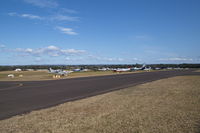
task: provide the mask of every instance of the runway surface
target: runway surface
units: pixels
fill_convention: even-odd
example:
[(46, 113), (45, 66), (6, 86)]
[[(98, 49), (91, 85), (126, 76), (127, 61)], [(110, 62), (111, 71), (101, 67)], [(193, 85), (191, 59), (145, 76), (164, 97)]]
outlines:
[(17, 115), (29, 112), (35, 110), (49, 107), (57, 105), (65, 102), (79, 99), (100, 94), (107, 92), (124, 88), (152, 81), (170, 77), (182, 75), (189, 75), (196, 74), (190, 70), (178, 70), (176, 71), (171, 71), (149, 72), (140, 73), (126, 74), (112, 75), (106, 76), (88, 77), (69, 79), (50, 81), (39, 81), (9, 82), (0, 82), (0, 120), (8, 118)]

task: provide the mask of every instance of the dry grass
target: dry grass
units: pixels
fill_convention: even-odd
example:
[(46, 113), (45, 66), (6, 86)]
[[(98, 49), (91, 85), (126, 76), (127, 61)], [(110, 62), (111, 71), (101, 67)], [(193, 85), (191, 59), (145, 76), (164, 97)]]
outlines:
[[(40, 80), (48, 80), (53, 79), (52, 76), (52, 74), (51, 74), (46, 71), (23, 71), (19, 72), (13, 71), (4, 71), (0, 72), (0, 81), (25, 81)], [(15, 76), (15, 78), (9, 78), (7, 75), (9, 74), (14, 74)], [(19, 77), (19, 75), (23, 75), (23, 77)]]
[(192, 133), (199, 132), (200, 108), (200, 76), (184, 76), (180, 77), (176, 77), (157, 81), (117, 91), (72, 102), (65, 103), (58, 106), (33, 112), (20, 116), (16, 116), (12, 118), (0, 121), (0, 129), (1, 133), (52, 133), (85, 133), (83, 132), (92, 133), (98, 132), (105, 133)]
[[(56, 80), (53, 78), (53, 74), (51, 74), (46, 71), (23, 71), (19, 72), (11, 71), (2, 71), (4, 72), (0, 72), (0, 81), (36, 81), (40, 80), (38, 81), (45, 80)], [(61, 79), (70, 78), (84, 77), (95, 76), (100, 76), (109, 75), (120, 74), (135, 73), (140, 72), (142, 71), (132, 72), (126, 72), (118, 73), (111, 71), (89, 71), (87, 72), (74, 72), (69, 74), (69, 75), (61, 77)], [(15, 78), (10, 78), (9, 79), (8, 74), (14, 74), (15, 76)], [(23, 75), (23, 77), (19, 77), (19, 75)]]
[(194, 72), (200, 72), (200, 69), (199, 69)]

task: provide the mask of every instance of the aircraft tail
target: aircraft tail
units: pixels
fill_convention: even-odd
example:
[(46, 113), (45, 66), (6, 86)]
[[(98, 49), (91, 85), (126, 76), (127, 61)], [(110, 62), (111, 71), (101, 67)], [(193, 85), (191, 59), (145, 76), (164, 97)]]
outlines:
[(51, 68), (49, 68), (49, 72), (53, 72), (53, 69)]
[(146, 64), (143, 64), (141, 68), (143, 70), (146, 68)]

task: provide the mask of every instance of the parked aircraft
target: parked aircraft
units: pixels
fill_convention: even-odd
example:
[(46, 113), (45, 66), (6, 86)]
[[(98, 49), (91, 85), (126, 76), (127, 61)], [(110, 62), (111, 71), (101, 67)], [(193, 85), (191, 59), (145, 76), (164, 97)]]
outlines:
[(144, 63), (142, 66), (143, 67), (139, 67), (127, 68), (119, 68), (114, 70), (114, 72), (124, 72), (131, 71), (144, 70), (148, 71), (152, 68), (148, 67), (148, 69)]
[(116, 72), (124, 72), (132, 70), (129, 68), (119, 68), (113, 71)]
[(135, 70), (143, 70), (147, 67), (146, 66), (144, 63), (142, 67), (134, 67), (130, 69), (134, 71)]
[(77, 69), (73, 69), (74, 72), (79, 72), (83, 69), (78, 68)]
[(144, 71), (145, 70), (146, 71), (150, 71), (151, 69), (151, 67), (145, 67)]
[(49, 69), (49, 73), (51, 73), (57, 75), (62, 75), (63, 76), (73, 72), (74, 71), (64, 71), (60, 69), (55, 70), (51, 68)]

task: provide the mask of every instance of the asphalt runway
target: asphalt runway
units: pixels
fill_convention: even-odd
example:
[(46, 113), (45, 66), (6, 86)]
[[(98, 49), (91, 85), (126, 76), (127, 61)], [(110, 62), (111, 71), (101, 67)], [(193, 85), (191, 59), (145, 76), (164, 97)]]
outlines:
[(16, 82), (18, 81), (13, 82), (5, 81), (0, 82), (0, 120), (8, 118), (13, 116), (22, 114), (27, 113), (31, 111), (49, 107), (57, 105), (65, 102), (79, 99), (104, 93), (115, 90), (121, 89), (132, 86), (152, 81), (175, 76), (186, 75), (191, 75), (196, 74), (190, 70), (177, 70), (175, 71), (168, 71), (150, 72), (127, 74), (122, 74), (105, 76), (87, 77), (68, 79), (49, 81), (30, 81)]

